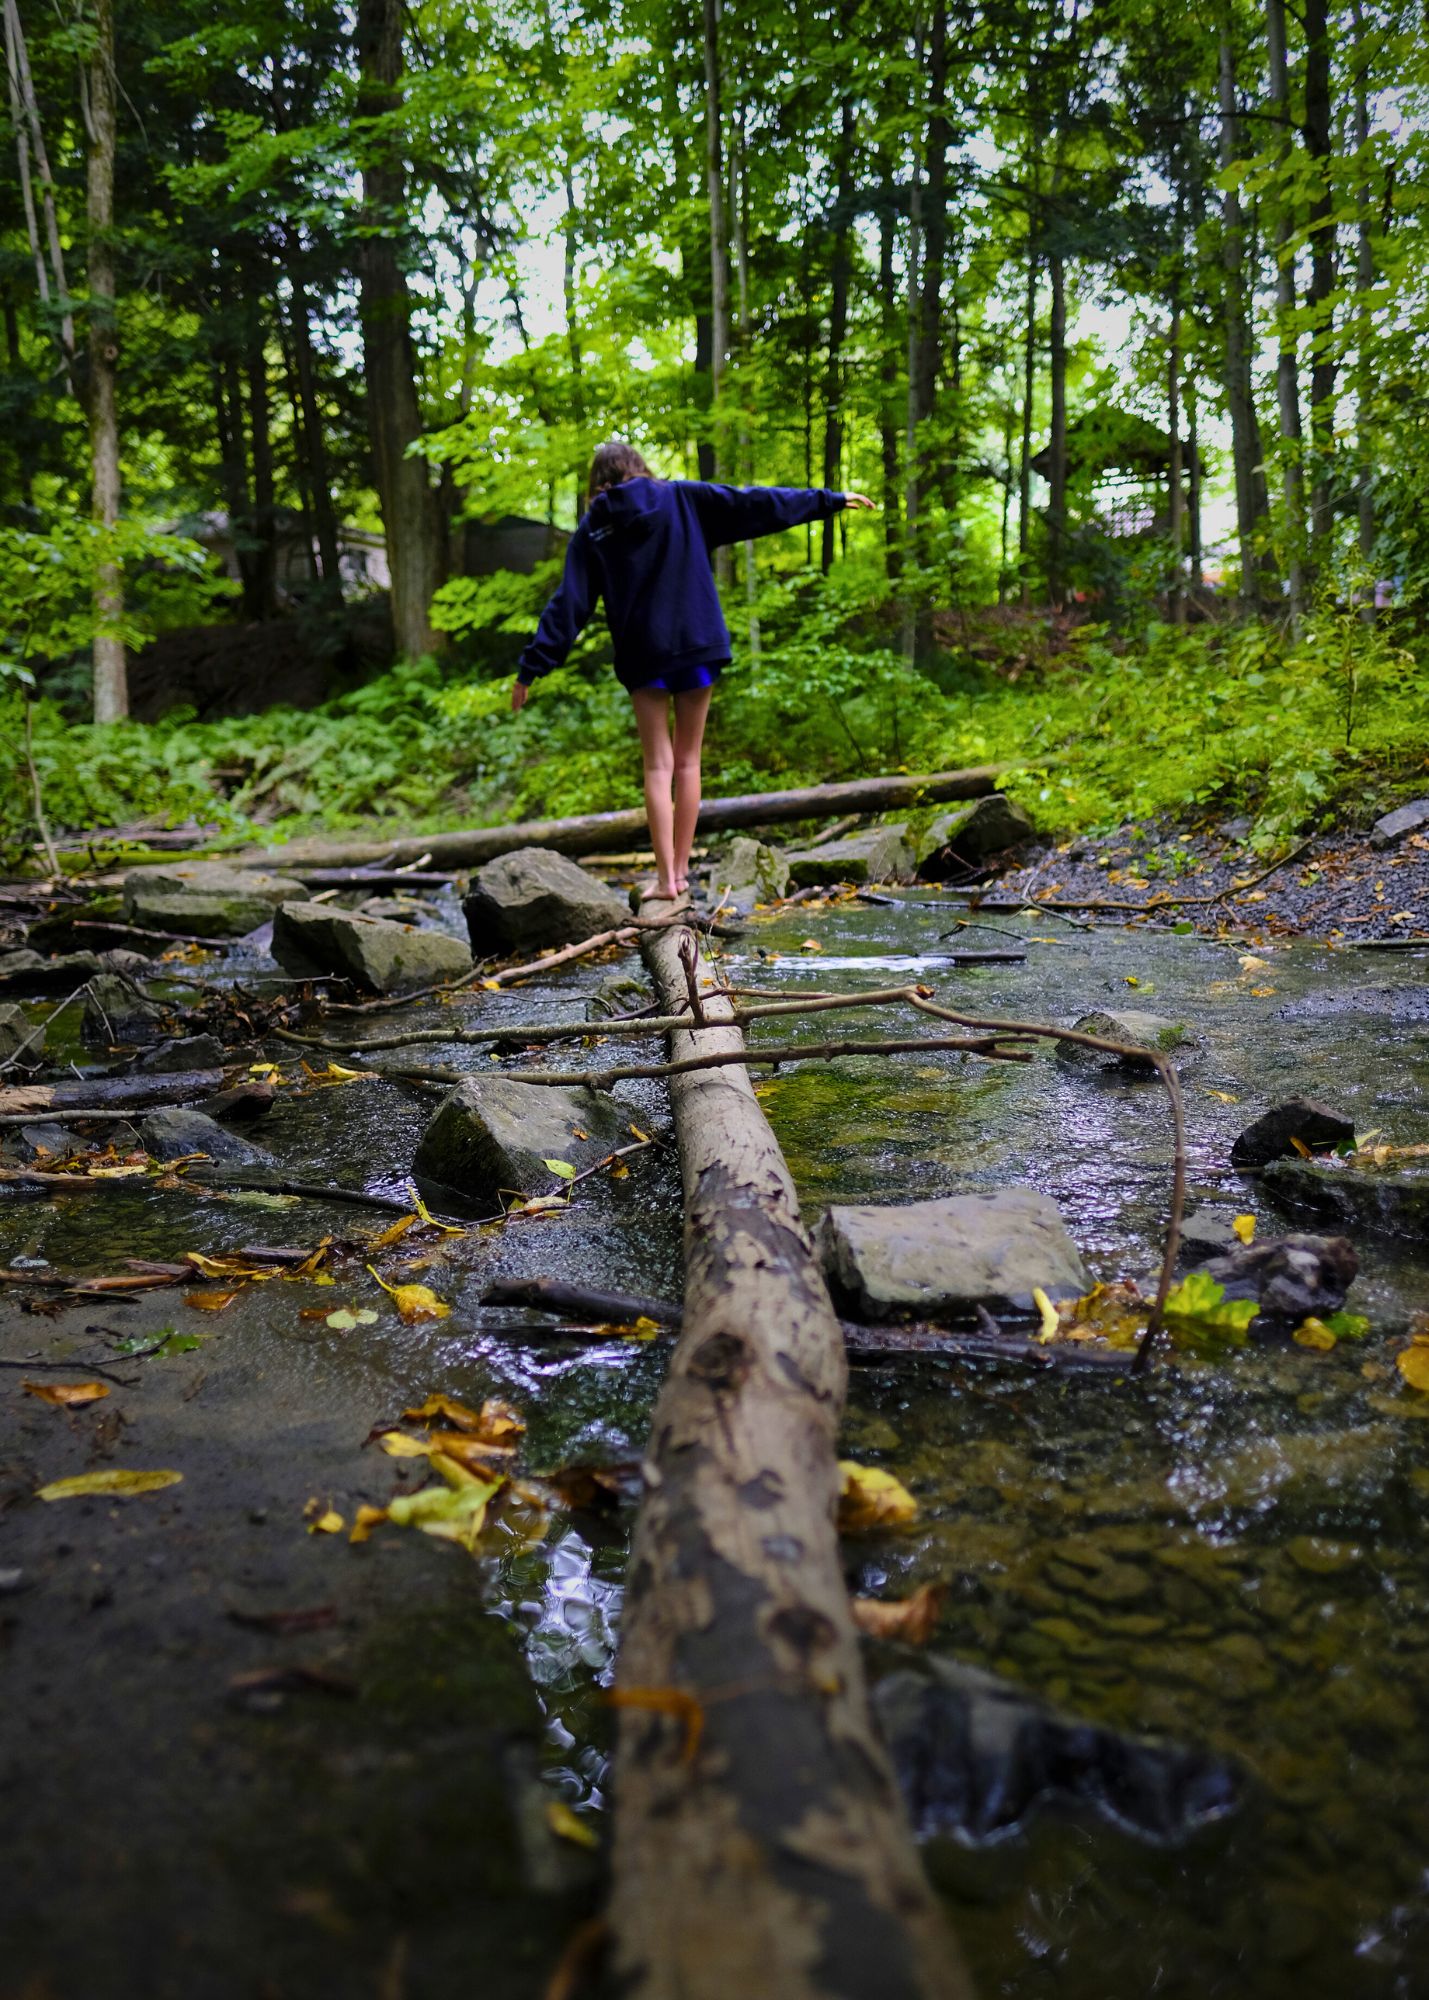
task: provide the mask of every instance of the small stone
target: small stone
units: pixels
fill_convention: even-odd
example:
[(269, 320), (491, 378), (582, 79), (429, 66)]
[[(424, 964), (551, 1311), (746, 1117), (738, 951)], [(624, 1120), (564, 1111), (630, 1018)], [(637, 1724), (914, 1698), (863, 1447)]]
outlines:
[(1264, 1315), (1298, 1324), (1308, 1317), (1326, 1318), (1342, 1309), (1359, 1267), (1358, 1254), (1345, 1236), (1292, 1235), (1265, 1238), (1244, 1246), (1237, 1244), (1198, 1267), (1221, 1285), (1228, 1300), (1255, 1299)]
[(906, 829), (901, 823), (872, 828), (823, 845), (784, 853), (791, 884), (800, 888), (842, 883), (911, 882), (915, 871), (914, 853), (905, 840)]
[(196, 1034), (166, 1040), (137, 1059), (133, 1066), (134, 1073), (168, 1075), (200, 1070), (222, 1069), (230, 1059), (224, 1045), (212, 1034)]
[(475, 871), (463, 906), (473, 953), (484, 956), (511, 951), (563, 946), (629, 923), (631, 910), (610, 886), (566, 856), (546, 848), (528, 847), (497, 858)]
[(345, 977), (369, 992), (391, 993), (462, 977), (471, 967), (471, 955), (461, 941), (441, 932), (416, 929), (310, 903), (281, 904), (273, 919), (272, 954), (284, 969), (302, 978), (324, 973)]
[(1297, 1155), (1296, 1139), (1312, 1152), (1328, 1152), (1343, 1144), (1354, 1142), (1354, 1122), (1345, 1114), (1322, 1103), (1296, 1095), (1271, 1107), (1240, 1132), (1231, 1149), (1232, 1165), (1242, 1169), (1262, 1168), (1277, 1157)]
[(1227, 1215), (1204, 1208), (1186, 1217), (1182, 1227), (1178, 1261), (1183, 1266), (1200, 1263), (1206, 1257), (1233, 1250), (1239, 1241)]
[(210, 862), (192, 862), (145, 868), (128, 873), (123, 882), (124, 905), (130, 921), (137, 925), (209, 938), (242, 936), (267, 922), (281, 903), (306, 900), (309, 891), (294, 878)]
[(1385, 849), (1396, 844), (1409, 835), (1429, 828), (1429, 798), (1423, 798), (1409, 803), (1383, 816), (1373, 824), (1370, 835), (1371, 846), (1376, 849)]
[[(1165, 1053), (1192, 1046), (1185, 1024), (1156, 1014), (1139, 1010), (1096, 1010), (1079, 1018), (1073, 1025), (1077, 1032)], [(1132, 1068), (1143, 1067), (1139, 1059), (1086, 1048), (1071, 1042), (1059, 1041), (1056, 1045), (1056, 1059), (1064, 1065), (1090, 1067), (1116, 1065)]]
[(471, 1204), (501, 1205), (501, 1197), (551, 1191), (561, 1180), (544, 1162), (553, 1158), (581, 1170), (596, 1163), (629, 1135), (629, 1120), (610, 1096), (578, 1086), (522, 1084), (495, 1073), (466, 1079), (445, 1098), (422, 1135), (412, 1168), (420, 1180)]
[(31, 1021), (20, 1006), (13, 1003), (0, 1004), (0, 1063), (18, 1057), (17, 1066), (38, 1064), (42, 1060), (46, 1043), (46, 1024)]
[(99, 973), (88, 981), (80, 1033), (85, 1042), (107, 1047), (151, 1043), (158, 1039), (164, 1010), (137, 991), (128, 978), (115, 973)]
[(154, 1159), (165, 1161), (200, 1153), (217, 1162), (239, 1165), (271, 1165), (273, 1156), (222, 1127), (203, 1113), (188, 1107), (165, 1107), (147, 1113), (139, 1123), (139, 1137), (145, 1149)]
[(826, 1211), (815, 1234), (824, 1270), (832, 1286), (860, 1316), (875, 1319), (914, 1314), (922, 1318), (970, 1310), (977, 1304), (1016, 1311), (1031, 1310), (1034, 1287), (1055, 1299), (1079, 1296), (1091, 1281), (1052, 1199), (1028, 1188), (1011, 1188), (896, 1206), (833, 1206)]

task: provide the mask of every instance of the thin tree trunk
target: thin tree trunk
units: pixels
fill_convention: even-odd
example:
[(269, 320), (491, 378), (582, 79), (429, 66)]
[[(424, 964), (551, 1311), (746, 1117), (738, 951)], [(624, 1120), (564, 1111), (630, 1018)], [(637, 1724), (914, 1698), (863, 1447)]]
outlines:
[(931, 652), (933, 633), (933, 552), (927, 501), (940, 483), (933, 422), (943, 350), (942, 307), (947, 226), (947, 158), (949, 130), (946, 103), (947, 45), (947, 0), (935, 0), (927, 42), (929, 113), (925, 145), (925, 183), (921, 198), (922, 244), (913, 417), (915, 437), (910, 446), (918, 458), (918, 513), (909, 523), (910, 549), (915, 545), (921, 579), (916, 602), (913, 654), (920, 661)]
[[(1370, 298), (1376, 275), (1367, 152), (1369, 139), (1368, 76), (1370, 59), (1365, 34), (1362, 0), (1353, 0), (1356, 47), (1355, 62), (1354, 136), (1357, 156), (1358, 199), (1356, 285), (1356, 353), (1355, 378), (1357, 478), (1357, 535), (1359, 555), (1366, 566), (1372, 562), (1376, 539), (1372, 418), (1374, 371), (1373, 320)], [(1370, 616), (1374, 611), (1373, 578), (1371, 578)]]
[(273, 617), (276, 607), (275, 542), (275, 497), (265, 330), (261, 315), (255, 309), (248, 347), (247, 378), (253, 478), (253, 535), (257, 546), (252, 567), (253, 614), (262, 621)]
[[(563, 296), (567, 352), (572, 388), (572, 422), (578, 441), (583, 438), (585, 422), (583, 356), (578, 306), (578, 287), (579, 211), (570, 159), (568, 155), (562, 172), (566, 206), (563, 228)], [(579, 518), (585, 502), (585, 471), (579, 442), (573, 471), (573, 494), (575, 514)]]
[[(1267, 504), (1257, 416), (1253, 396), (1244, 268), (1245, 260), (1244, 224), (1238, 192), (1232, 185), (1222, 196), (1222, 265), (1225, 288), (1224, 300), (1226, 397), (1231, 426), (1241, 578), (1241, 603), (1248, 608), (1259, 604), (1262, 569), (1257, 543)], [(1234, 46), (1229, 12), (1222, 10), (1219, 29), (1220, 152), (1222, 168), (1228, 168), (1239, 157)]]
[(886, 154), (883, 161), (880, 233), (879, 289), (881, 337), (879, 347), (881, 457), (883, 488), (883, 528), (885, 574), (891, 584), (896, 584), (901, 573), (901, 524), (902, 504), (897, 406), (900, 370), (896, 342), (897, 303), (894, 260), (896, 224), (892, 167)]
[(1189, 540), (1190, 578), (1193, 589), (1199, 591), (1204, 583), (1204, 560), (1202, 506), (1202, 470), (1199, 439), (1199, 405), (1194, 364), (1186, 379), (1187, 444), (1189, 463)]
[(1276, 196), (1273, 248), (1276, 271), (1277, 336), (1277, 398), (1282, 439), (1283, 485), (1289, 609), (1292, 628), (1298, 630), (1306, 610), (1304, 452), (1299, 395), (1299, 353), (1295, 319), (1297, 299), (1294, 240), (1296, 232), (1296, 214), (1285, 183), (1293, 146), (1289, 93), (1285, 0), (1267, 0), (1266, 19), (1269, 100), (1280, 123), (1277, 150), (1282, 182)]
[(711, 343), (710, 362), (715, 478), (727, 477), (728, 457), (723, 391), (730, 344), (727, 200), (724, 179), (722, 116), (721, 0), (702, 0), (705, 89), (705, 149), (711, 281)]
[[(316, 359), (312, 338), (311, 310), (302, 266), (303, 250), (294, 228), (284, 230), (285, 259), (290, 290), (292, 345), (313, 514), (310, 533), (315, 534), (324, 596), (341, 602), (340, 538), (336, 513), (333, 503), (325, 427), (318, 393)], [(396, 584), (394, 575), (394, 619)]]
[(1186, 621), (1186, 599), (1183, 584), (1183, 545), (1185, 540), (1182, 431), (1181, 424), (1182, 310), (1178, 298), (1172, 308), (1168, 361), (1167, 403), (1168, 407), (1169, 460), (1168, 525), (1172, 567), (1168, 589), (1169, 607), (1173, 624), (1184, 625)]
[[(398, 653), (413, 657), (438, 650), (443, 642), (430, 623), (431, 600), (442, 579), (445, 540), (425, 460), (415, 451), (423, 432), (411, 322), (411, 301), (398, 253), (398, 238), (406, 203), (405, 172), (390, 135), (373, 136), (363, 167), (364, 222), (369, 231), (360, 252), (360, 303), (369, 425), (390, 576), (393, 625)], [(363, 119), (380, 119), (398, 110), (403, 66), (403, 0), (359, 0), (356, 16), (359, 66), (358, 113)]]
[[(50, 304), (50, 280), (54, 288), (54, 303), (59, 311), (58, 339), (68, 386), (75, 393), (74, 367), (76, 340), (52, 175), (17, 0), (4, 0), (4, 20), (12, 112), (16, 125), (21, 185), (41, 301)], [(28, 152), (32, 151), (38, 179), (49, 265), (47, 278), (34, 212)], [(108, 38), (112, 50), (113, 18), (110, 0), (100, 0), (108, 9)], [(96, 18), (96, 27), (103, 33), (102, 24)]]
[[(843, 403), (844, 344), (846, 335), (850, 276), (850, 240), (853, 187), (854, 106), (847, 96), (840, 107), (830, 289), (829, 335), (826, 366), (823, 483), (828, 489), (840, 489), (844, 436)], [(835, 519), (831, 515), (823, 521), (821, 567), (826, 575), (832, 566), (835, 547)], [(848, 15), (846, 7), (843, 16), (846, 36)]]
[(1060, 250), (1054, 250), (1049, 257), (1050, 298), (1049, 333), (1049, 391), (1050, 397), (1048, 539), (1048, 595), (1054, 612), (1064, 609), (1067, 458), (1065, 262)]
[[(118, 522), (121, 495), (117, 399), (118, 338), (115, 305), (116, 287), (113, 239), (116, 136), (114, 0), (95, 0), (95, 44), (88, 71), (89, 133), (87, 205), (89, 318), (89, 409), (92, 479), (92, 515), (103, 536), (110, 537)], [(94, 604), (96, 631), (93, 646), (93, 710), (95, 722), (107, 723), (128, 714), (128, 689), (122, 628), (124, 601), (120, 566), (111, 548), (103, 550), (96, 569)]]
[[(859, 1994), (886, 2000), (955, 2000), (971, 1992), (959, 1955), (916, 1860), (886, 1754), (872, 1726), (834, 1524), (837, 1428), (848, 1372), (841, 1331), (799, 1217), (798, 1197), (745, 1070), (736, 1067), (687, 1073), (670, 1081), (685, 1193), (686, 1280), (682, 1330), (654, 1416), (622, 1625), (615, 1698), (619, 1712), (611, 1914), (617, 1983), (635, 2000), (724, 2000), (735, 1993), (812, 2000)], [(649, 941), (646, 960), (668, 1007), (686, 998), (682, 943), (694, 937), (677, 928)], [(738, 1026), (670, 1037), (672, 1057), (743, 1046)], [(712, 1015), (727, 1020), (729, 1005), (700, 974)]]
[(907, 271), (907, 389), (904, 449), (904, 536), (901, 578), (904, 588), (901, 644), (905, 663), (913, 664), (916, 652), (917, 595), (921, 587), (917, 544), (920, 507), (920, 483), (917, 388), (920, 349), (919, 290), (922, 243), (922, 187), (920, 166), (915, 152), (911, 163)]
[[(733, 208), (741, 375), (738, 385), (739, 403), (738, 478), (746, 484), (753, 480), (748, 413), (749, 386), (745, 374), (752, 348), (751, 298), (749, 256), (749, 199), (744, 106), (740, 105), (736, 125), (736, 184)], [(752, 661), (759, 661), (761, 649), (760, 627), (756, 608), (757, 578), (754, 540), (745, 540), (742, 550), (749, 650)]]
[(1024, 323), (1023, 385), (1018, 483), (1019, 499), (1018, 560), (1021, 602), (1024, 610), (1029, 609), (1031, 600), (1030, 556), (1032, 436), (1036, 354), (1036, 318), (1038, 258), (1034, 245), (1033, 218), (1029, 211)]
[(1313, 458), (1310, 509), (1312, 562), (1319, 563), (1327, 555), (1333, 526), (1335, 400), (1337, 367), (1335, 355), (1333, 301), (1337, 275), (1337, 242), (1334, 218), (1331, 62), (1327, 0), (1306, 0), (1305, 144), (1318, 173), (1309, 208), (1311, 273), (1308, 301), (1312, 314), (1310, 424)]

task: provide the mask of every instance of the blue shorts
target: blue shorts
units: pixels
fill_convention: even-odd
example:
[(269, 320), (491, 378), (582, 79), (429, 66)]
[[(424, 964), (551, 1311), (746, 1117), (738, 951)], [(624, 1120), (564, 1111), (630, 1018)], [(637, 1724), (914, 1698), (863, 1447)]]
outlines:
[(640, 683), (631, 692), (649, 690), (676, 695), (713, 687), (727, 662), (716, 662), (685, 667), (671, 667), (661, 674)]

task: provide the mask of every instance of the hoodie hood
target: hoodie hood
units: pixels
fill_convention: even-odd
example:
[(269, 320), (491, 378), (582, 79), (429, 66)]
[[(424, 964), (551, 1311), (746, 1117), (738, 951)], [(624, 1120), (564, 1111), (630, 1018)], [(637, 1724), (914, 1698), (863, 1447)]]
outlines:
[(612, 536), (633, 541), (644, 539), (651, 531), (662, 513), (662, 489), (665, 482), (641, 476), (601, 490), (591, 502), (584, 520), (592, 542), (598, 544)]

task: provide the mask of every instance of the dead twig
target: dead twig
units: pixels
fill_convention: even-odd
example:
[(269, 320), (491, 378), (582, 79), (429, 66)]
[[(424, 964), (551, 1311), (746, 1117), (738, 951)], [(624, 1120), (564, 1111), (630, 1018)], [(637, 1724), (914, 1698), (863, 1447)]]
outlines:
[(0, 1062), (0, 1074), (17, 1065), (25, 1050), (54, 1023), (65, 1010), (87, 990), (87, 980), (74, 990), (53, 1008), (44, 1021), (36, 1025), (5, 1060)]

